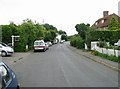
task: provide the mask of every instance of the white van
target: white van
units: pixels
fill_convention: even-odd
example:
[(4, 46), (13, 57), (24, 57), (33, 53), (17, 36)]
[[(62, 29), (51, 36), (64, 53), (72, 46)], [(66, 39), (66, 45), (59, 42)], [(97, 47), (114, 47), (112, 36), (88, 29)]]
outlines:
[(0, 54), (1, 56), (5, 56), (10, 55), (11, 56), (14, 52), (13, 48), (12, 48), (4, 43), (0, 42)]
[(46, 51), (46, 45), (44, 41), (45, 40), (36, 40), (34, 43), (34, 52), (37, 51), (41, 51), (39, 50)]

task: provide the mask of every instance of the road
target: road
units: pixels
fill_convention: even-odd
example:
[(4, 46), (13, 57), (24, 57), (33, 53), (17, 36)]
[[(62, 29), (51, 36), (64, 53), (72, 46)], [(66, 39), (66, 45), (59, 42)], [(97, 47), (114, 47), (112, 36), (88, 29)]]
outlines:
[(115, 71), (105, 66), (95, 62), (92, 60), (81, 55), (76, 53), (69, 48), (67, 46), (68, 43), (63, 43), (65, 44), (59, 44), (53, 45), (50, 49), (45, 52), (40, 52), (32, 53), (28, 56), (22, 59), (18, 62), (11, 66), (11, 67), (15, 72), (21, 85), (21, 87), (117, 87), (118, 85), (118, 73)]

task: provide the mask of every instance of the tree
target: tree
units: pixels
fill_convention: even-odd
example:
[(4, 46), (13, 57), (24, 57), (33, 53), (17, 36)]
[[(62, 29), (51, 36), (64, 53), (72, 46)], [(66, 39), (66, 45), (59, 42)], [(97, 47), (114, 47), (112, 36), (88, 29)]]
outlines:
[(53, 30), (50, 30), (51, 36), (51, 40), (54, 40), (57, 35), (56, 36), (57, 31)]
[(47, 41), (51, 41), (55, 39), (56, 35), (56, 31), (52, 30), (48, 30), (50, 31), (46, 31), (45, 34), (44, 40)]
[(47, 31), (45, 34), (44, 41), (46, 42), (51, 40), (52, 38), (50, 31)]
[(60, 30), (57, 32), (61, 35), (62, 34), (67, 34), (65, 31), (61, 30)]
[(67, 41), (68, 39), (67, 40), (67, 35), (63, 34), (62, 36), (61, 34), (61, 40), (63, 40)]
[(39, 40), (44, 39), (46, 30), (45, 31), (46, 28), (42, 25), (38, 24), (34, 25), (36, 26), (36, 31), (35, 29), (36, 35), (36, 39), (41, 39)]
[(87, 25), (83, 23), (79, 24), (78, 24), (75, 26), (76, 30), (83, 40), (85, 40), (86, 36), (86, 32), (88, 31), (90, 24), (87, 24)]
[(12, 30), (11, 30), (9, 25), (2, 25), (2, 41), (7, 44), (7, 43), (11, 43)]
[(116, 17), (112, 17), (108, 26), (108, 29), (111, 30), (119, 30), (120, 28), (120, 23), (114, 18)]
[(14, 35), (18, 35), (20, 36), (19, 41), (20, 42), (15, 42), (15, 47), (14, 45), (15, 51), (19, 51), (24, 52), (22, 51), (27, 51), (26, 49), (26, 45), (28, 45), (28, 49), (31, 50), (33, 48), (33, 44), (35, 40), (39, 40), (42, 39), (48, 41), (54, 40), (55, 36), (56, 38), (57, 28), (52, 25), (47, 24), (43, 25), (38, 24), (40, 23), (35, 23), (31, 20), (29, 19), (25, 19), (27, 20), (23, 20), (23, 23), (19, 25), (17, 25), (12, 22), (8, 25), (1, 25), (2, 29), (2, 39), (4, 43), (11, 43), (11, 36)]
[(45, 30), (56, 30), (57, 32), (57, 28), (52, 25), (50, 25), (46, 23), (47, 24), (42, 25), (47, 29)]
[(58, 32), (61, 36), (61, 40), (63, 40), (67, 41), (68, 40), (67, 37), (67, 33), (65, 31), (61, 30), (58, 31)]

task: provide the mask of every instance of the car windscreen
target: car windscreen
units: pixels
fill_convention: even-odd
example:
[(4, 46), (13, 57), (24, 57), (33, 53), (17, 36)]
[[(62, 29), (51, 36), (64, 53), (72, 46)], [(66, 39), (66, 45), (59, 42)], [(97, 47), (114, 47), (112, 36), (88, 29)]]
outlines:
[(6, 47), (8, 46), (4, 43), (0, 43), (1, 45)]
[(45, 43), (41, 42), (35, 42), (34, 45), (43, 45)]

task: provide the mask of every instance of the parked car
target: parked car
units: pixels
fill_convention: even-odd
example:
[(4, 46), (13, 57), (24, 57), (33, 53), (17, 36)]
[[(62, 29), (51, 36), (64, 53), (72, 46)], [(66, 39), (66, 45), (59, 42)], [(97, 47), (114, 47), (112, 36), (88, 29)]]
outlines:
[(14, 52), (13, 48), (12, 48), (4, 43), (2, 42), (0, 42), (0, 55), (2, 56), (6, 56), (10, 55), (11, 56)]
[(64, 40), (61, 40), (60, 42), (61, 44), (64, 43)]
[(39, 50), (46, 51), (47, 47), (46, 49), (46, 45), (44, 41), (45, 40), (36, 40), (34, 43), (34, 52), (37, 51), (41, 51)]
[(46, 42), (45, 41), (46, 50), (50, 49), (49, 48), (49, 44)]
[(47, 42), (50, 48), (51, 45), (52, 47), (52, 43), (51, 42)]
[(15, 74), (6, 64), (1, 61), (0, 62), (0, 88), (3, 89), (19, 89), (20, 88), (20, 84), (18, 82), (17, 78)]

